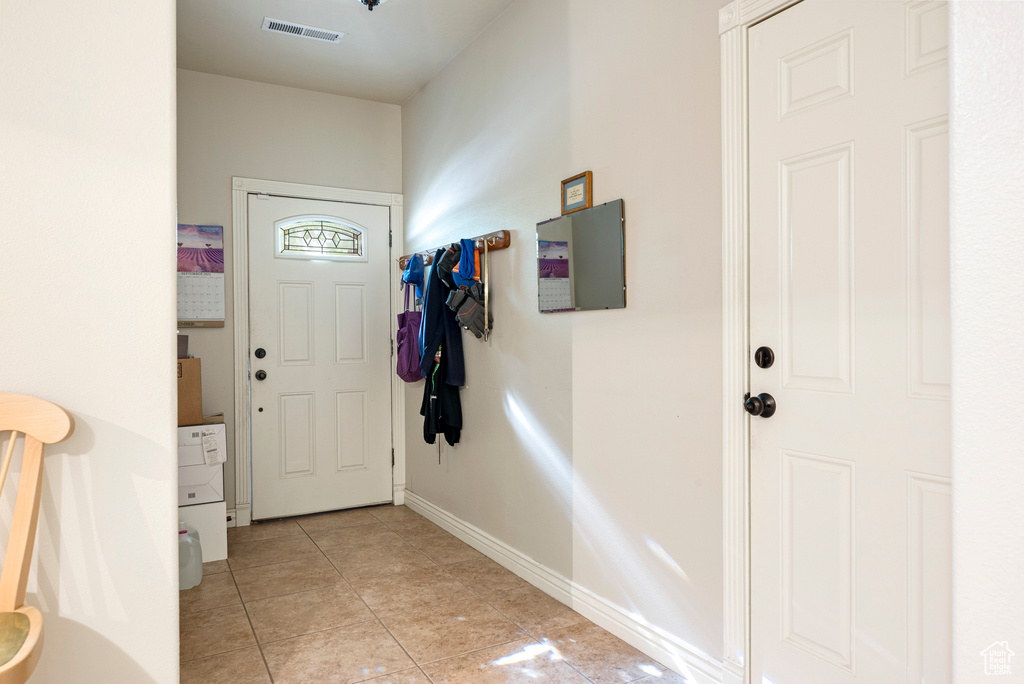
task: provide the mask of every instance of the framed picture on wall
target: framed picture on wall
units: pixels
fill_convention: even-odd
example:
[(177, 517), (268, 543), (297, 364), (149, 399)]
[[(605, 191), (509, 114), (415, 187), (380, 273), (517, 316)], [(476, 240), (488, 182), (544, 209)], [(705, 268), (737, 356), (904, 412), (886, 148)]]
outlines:
[(587, 171), (563, 181), (561, 185), (561, 216), (592, 207), (592, 171)]

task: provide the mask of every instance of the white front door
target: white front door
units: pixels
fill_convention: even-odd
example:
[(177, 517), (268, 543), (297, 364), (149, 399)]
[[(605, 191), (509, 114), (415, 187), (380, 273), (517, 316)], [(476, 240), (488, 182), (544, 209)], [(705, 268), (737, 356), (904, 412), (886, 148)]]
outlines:
[(252, 461), (252, 518), (266, 519), (380, 503), (392, 500), (389, 254), (389, 207), (250, 194), (248, 199), (249, 243), (250, 368)]
[[(751, 417), (751, 681), (756, 684), (947, 683), (951, 681), (950, 327), (949, 308), (946, 3), (807, 0), (749, 30), (750, 172), (750, 386), (753, 394), (772, 394), (778, 410), (771, 418)], [(774, 363), (765, 369), (754, 354), (762, 345), (774, 351)]]

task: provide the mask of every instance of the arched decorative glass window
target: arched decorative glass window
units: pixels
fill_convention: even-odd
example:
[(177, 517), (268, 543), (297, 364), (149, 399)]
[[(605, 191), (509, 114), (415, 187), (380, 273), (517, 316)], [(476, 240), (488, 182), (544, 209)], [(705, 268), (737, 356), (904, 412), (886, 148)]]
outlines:
[(363, 230), (333, 217), (319, 216), (304, 216), (291, 218), (277, 223), (277, 252), (280, 256), (311, 259), (331, 259), (364, 260), (365, 256)]

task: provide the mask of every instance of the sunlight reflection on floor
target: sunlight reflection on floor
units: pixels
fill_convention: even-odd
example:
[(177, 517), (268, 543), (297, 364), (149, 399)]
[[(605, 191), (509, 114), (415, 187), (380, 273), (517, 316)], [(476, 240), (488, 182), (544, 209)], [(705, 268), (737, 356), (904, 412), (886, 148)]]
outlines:
[(491, 664), (500, 666), (505, 665), (521, 663), (538, 657), (547, 654), (549, 660), (562, 660), (562, 657), (558, 650), (545, 639), (544, 643), (530, 644), (526, 646), (518, 652), (493, 661)]

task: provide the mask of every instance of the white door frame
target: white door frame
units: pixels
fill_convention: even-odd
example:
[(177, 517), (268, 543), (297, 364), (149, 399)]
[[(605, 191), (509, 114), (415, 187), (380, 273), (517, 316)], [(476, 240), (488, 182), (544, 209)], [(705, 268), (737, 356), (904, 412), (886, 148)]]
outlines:
[(751, 684), (749, 661), (750, 644), (749, 417), (742, 407), (742, 398), (749, 389), (749, 252), (748, 53), (748, 31), (755, 24), (795, 4), (801, 0), (735, 0), (719, 11), (721, 63), (722, 162), (723, 314), (723, 532), (723, 680), (725, 684)]
[[(390, 262), (396, 266), (404, 243), (403, 195), (237, 177), (232, 177), (232, 256), (233, 280), (235, 427), (234, 433), (235, 457), (235, 524), (240, 527), (251, 523), (251, 446), (250, 442), (249, 349), (248, 195), (254, 193), (318, 200), (328, 200), (389, 207), (391, 229)], [(393, 477), (393, 498), (396, 505), (404, 503), (405, 479), (405, 438), (404, 415), (405, 402), (403, 381), (393, 372), (391, 376), (391, 435), (394, 454)], [(393, 275), (389, 274), (391, 310), (390, 315), (391, 340), (395, 339), (397, 322), (395, 315), (401, 305), (400, 292)]]

